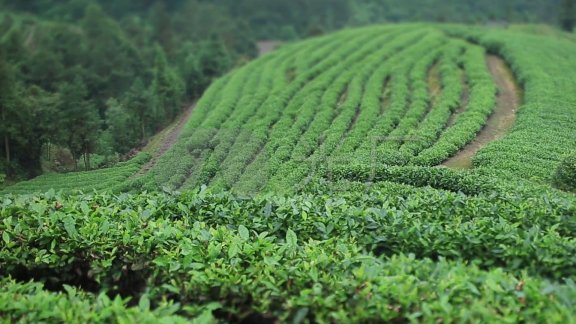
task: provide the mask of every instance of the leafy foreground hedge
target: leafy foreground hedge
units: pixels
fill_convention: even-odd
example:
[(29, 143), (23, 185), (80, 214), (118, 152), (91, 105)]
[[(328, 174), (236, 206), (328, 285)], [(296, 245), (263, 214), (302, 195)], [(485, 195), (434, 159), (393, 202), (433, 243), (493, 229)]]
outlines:
[(161, 319), (165, 322), (182, 323), (187, 323), (184, 318), (173, 315), (180, 306), (165, 303), (151, 311), (149, 301), (143, 297), (138, 307), (128, 307), (125, 300), (119, 297), (112, 299), (103, 293), (96, 296), (80, 291), (70, 286), (64, 286), (64, 292), (55, 293), (44, 290), (42, 284), (30, 282), (26, 283), (19, 283), (9, 278), (2, 278), (0, 282), (0, 315), (5, 322), (21, 321), (34, 323), (39, 322), (54, 322), (87, 323), (91, 322), (156, 323)]
[(163, 319), (167, 322), (188, 319), (234, 321), (301, 321), (332, 322), (400, 321), (449, 322), (462, 321), (551, 322), (574, 321), (576, 251), (575, 230), (576, 209), (572, 197), (546, 194), (529, 197), (513, 194), (467, 196), (463, 194), (383, 183), (362, 191), (359, 184), (342, 182), (340, 188), (347, 186), (355, 190), (319, 191), (288, 197), (241, 198), (228, 193), (211, 193), (204, 190), (182, 194), (96, 195), (60, 195), (53, 192), (38, 196), (5, 196), (0, 199), (0, 294), (0, 317), (13, 321), (95, 321), (152, 322)]

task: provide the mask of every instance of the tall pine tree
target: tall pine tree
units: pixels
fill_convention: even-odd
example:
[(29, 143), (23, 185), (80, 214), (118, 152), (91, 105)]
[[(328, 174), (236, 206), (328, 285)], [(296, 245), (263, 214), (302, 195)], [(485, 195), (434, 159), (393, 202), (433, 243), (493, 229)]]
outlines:
[(63, 145), (69, 148), (74, 158), (75, 162), (83, 155), (85, 156), (85, 163), (86, 169), (90, 168), (89, 155), (95, 151), (100, 128), (101, 121), (96, 107), (93, 102), (87, 100), (87, 88), (80, 78), (71, 83), (64, 83), (59, 87), (60, 98), (58, 106), (59, 122), (63, 131), (60, 140)]
[(179, 75), (175, 72), (173, 68), (169, 66), (163, 49), (157, 44), (154, 71), (154, 76), (152, 86), (152, 98), (153, 110), (159, 124), (164, 125), (176, 117), (181, 110), (181, 106), (185, 91), (185, 86), (183, 81)]

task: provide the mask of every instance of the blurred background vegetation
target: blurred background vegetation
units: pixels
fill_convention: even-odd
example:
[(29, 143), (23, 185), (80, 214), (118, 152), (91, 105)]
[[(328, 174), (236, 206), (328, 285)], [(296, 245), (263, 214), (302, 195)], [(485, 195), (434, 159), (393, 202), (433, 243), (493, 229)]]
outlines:
[(219, 76), (257, 56), (256, 41), (275, 40), (287, 41), (321, 34), (346, 27), (378, 23), (414, 21), (449, 22), (506, 25), (510, 23), (545, 23), (571, 31), (575, 23), (575, 0), (569, 0), (300, 0), (287, 1), (273, 0), (97, 0), (0, 0), (0, 172), (13, 179), (31, 177), (46, 171), (62, 171), (102, 167), (131, 156), (131, 152), (145, 144), (149, 137), (169, 124)]

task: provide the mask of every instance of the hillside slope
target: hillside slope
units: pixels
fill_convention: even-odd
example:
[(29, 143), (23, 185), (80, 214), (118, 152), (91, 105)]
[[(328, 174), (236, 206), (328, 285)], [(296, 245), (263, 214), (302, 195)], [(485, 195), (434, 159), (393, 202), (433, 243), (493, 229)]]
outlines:
[[(571, 53), (576, 52), (576, 43), (560, 32), (539, 34), (524, 25), (509, 30), (451, 25), (421, 25), (378, 26), (351, 30), (287, 45), (217, 80), (208, 90), (195, 108), (175, 145), (159, 159), (148, 164), (144, 171), (115, 187), (119, 190), (168, 188), (181, 190), (207, 185), (214, 188), (231, 189), (245, 193), (295, 191), (345, 165), (371, 169), (394, 167), (399, 175), (403, 167), (429, 174), (440, 172), (434, 167), (446, 163), (452, 157), (465, 156), (465, 162), (455, 163), (474, 168), (469, 172), (502, 179), (549, 183), (553, 172), (565, 153), (576, 148), (575, 96), (571, 93), (575, 86), (576, 60)], [(491, 56), (502, 66), (489, 69)], [(506, 84), (516, 84), (512, 93), (506, 93)], [(513, 107), (500, 109), (502, 100), (509, 102)], [(395, 177), (386, 180), (407, 183), (406, 179)], [(34, 180), (24, 187), (34, 192)], [(38, 185), (37, 191), (45, 191), (47, 187)], [(54, 181), (54, 189), (63, 188)], [(79, 183), (78, 188), (91, 188)]]
[(176, 146), (161, 159), (145, 182), (177, 189), (193, 188), (205, 184), (219, 188), (232, 188), (246, 192), (290, 189), (338, 164), (363, 164), (369, 167), (384, 166), (433, 166), (441, 164), (475, 139), (496, 107), (498, 87), (487, 66), (487, 53), (504, 58), (523, 91), (517, 119), (509, 134), (483, 148), (474, 160), (474, 167), (482, 172), (510, 179), (529, 179), (539, 182), (546, 182), (566, 151), (576, 148), (573, 107), (576, 99), (570, 91), (575, 85), (576, 61), (570, 53), (576, 52), (576, 44), (560, 37), (546, 37), (505, 30), (436, 25), (394, 25), (351, 30), (287, 46), (228, 75), (214, 84), (202, 99)]
[[(216, 82), (197, 105), (176, 144), (158, 159), (143, 154), (117, 168), (78, 174), (44, 177), (11, 188), (18, 193), (50, 190), (43, 194), (15, 195), (4, 192), (0, 195), (0, 316), (10, 322), (53, 322), (282, 323), (479, 322), (574, 323), (576, 292), (576, 196), (551, 188), (549, 181), (563, 154), (576, 146), (575, 96), (572, 91), (576, 82), (575, 43), (562, 36), (536, 36), (522, 32), (443, 25), (400, 25), (357, 29), (286, 46), (243, 67)], [(476, 140), (483, 141), (470, 170), (457, 171), (440, 165)], [(489, 141), (482, 140), (490, 125), (503, 106), (514, 106), (515, 122)], [(163, 136), (170, 142), (181, 129), (177, 125)], [(569, 177), (573, 158), (563, 162)], [(69, 193), (76, 187), (95, 193)]]

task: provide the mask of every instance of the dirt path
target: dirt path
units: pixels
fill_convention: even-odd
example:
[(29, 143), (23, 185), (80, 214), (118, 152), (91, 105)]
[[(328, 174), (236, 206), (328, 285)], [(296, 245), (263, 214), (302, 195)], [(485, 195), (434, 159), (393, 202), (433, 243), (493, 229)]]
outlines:
[(494, 55), (487, 55), (487, 66), (498, 88), (497, 101), (496, 107), (494, 111), (488, 119), (486, 124), (477, 136), (474, 141), (469, 144), (465, 147), (453, 157), (441, 164), (451, 168), (464, 169), (472, 168), (472, 159), (477, 152), (491, 142), (499, 139), (506, 135), (512, 128), (516, 119), (516, 113), (521, 101), (520, 91), (514, 80), (514, 76), (502, 58)]
[(150, 171), (162, 156), (175, 144), (179, 137), (184, 127), (189, 119), (192, 112), (196, 106), (196, 103), (193, 103), (179, 118), (175, 125), (169, 126), (169, 130), (167, 134), (163, 137), (161, 142), (158, 148), (153, 152), (152, 157), (149, 162), (144, 165), (139, 172), (132, 177), (138, 177), (143, 175)]
[(430, 99), (430, 108), (436, 106), (438, 100), (442, 89), (442, 84), (440, 67), (440, 63), (441, 62), (437, 61), (429, 68), (428, 73), (427, 81), (428, 87), (428, 92)]
[(257, 45), (259, 56), (261, 56), (272, 51), (280, 45), (281, 45), (281, 41), (260, 41), (256, 43), (258, 44)]

